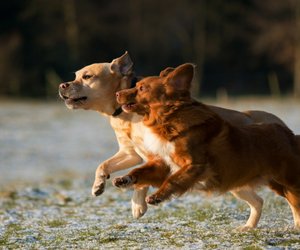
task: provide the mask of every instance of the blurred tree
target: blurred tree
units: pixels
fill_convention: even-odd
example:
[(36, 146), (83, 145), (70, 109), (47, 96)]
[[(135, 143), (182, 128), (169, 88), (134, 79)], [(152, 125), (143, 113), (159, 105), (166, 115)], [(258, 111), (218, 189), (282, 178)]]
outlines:
[[(255, 0), (255, 8), (251, 14), (249, 22), (250, 22), (255, 31), (252, 38), (252, 51), (256, 56), (260, 57), (264, 56), (268, 58), (269, 62), (274, 65), (281, 65), (291, 73), (294, 75), (294, 95), (300, 97), (300, 34), (299, 36), (300, 28), (300, 0), (276, 1), (270, 1), (272, 0), (263, 1)], [(276, 71), (280, 70), (278, 66)]]
[[(144, 67), (153, 74), (159, 74), (158, 70), (168, 66), (176, 66), (181, 63), (186, 62), (192, 62), (197, 65), (196, 70), (197, 74), (193, 88), (193, 92), (197, 95), (199, 95), (205, 57), (205, 37), (206, 33), (205, 26), (205, 0), (197, 1), (192, 0), (184, 1), (175, 1), (168, 0), (164, 1), (150, 0), (146, 1), (130, 0), (129, 3), (129, 51), (137, 56), (137, 61), (144, 61)], [(142, 71), (146, 71), (144, 68)]]
[(0, 4), (0, 93), (7, 94), (13, 94), (17, 95), (20, 94), (20, 83), (21, 75), (18, 69), (22, 66), (20, 54), (22, 43), (22, 37), (20, 31), (17, 27), (20, 25), (20, 21), (19, 14), (24, 5), (18, 1), (11, 0), (13, 1), (1, 1)]
[(255, 79), (258, 73), (257, 69), (261, 65), (253, 64), (255, 60), (249, 50), (250, 44), (250, 38), (251, 30), (247, 21), (248, 14), (254, 3), (250, 0), (246, 0), (242, 1), (236, 0), (227, 1), (217, 0), (206, 2), (206, 38), (204, 70), (203, 89), (204, 93), (215, 93), (218, 89), (234, 94), (253, 94), (254, 90), (264, 91), (257, 83), (262, 81)]
[(63, 7), (64, 19), (65, 23), (66, 39), (68, 46), (70, 49), (72, 59), (76, 61), (80, 58), (79, 51), (79, 30), (77, 22), (77, 12), (76, 5), (74, 0), (63, 0), (62, 3)]
[[(19, 96), (54, 96), (57, 92), (57, 86), (61, 80), (73, 79), (73, 72), (83, 66), (94, 62), (109, 61), (128, 50), (135, 63), (137, 74), (142, 75), (158, 74), (166, 66), (176, 66), (185, 62), (196, 63), (196, 77), (193, 89), (194, 94), (215, 94), (217, 89), (225, 89), (233, 94), (269, 93), (268, 78), (273, 82), (283, 82), (283, 76), (288, 80), (294, 71), (294, 82), (300, 82), (299, 70), (300, 64), (300, 41), (296, 26), (299, 25), (299, 0), (277, 1), (239, 0), (181, 0), (177, 1), (167, 0), (118, 0), (112, 1), (96, 0), (55, 0), (49, 1), (33, 0), (0, 1), (0, 94)], [(280, 86), (284, 91), (291, 86), (287, 84)], [(294, 84), (295, 93), (299, 91), (299, 84)]]

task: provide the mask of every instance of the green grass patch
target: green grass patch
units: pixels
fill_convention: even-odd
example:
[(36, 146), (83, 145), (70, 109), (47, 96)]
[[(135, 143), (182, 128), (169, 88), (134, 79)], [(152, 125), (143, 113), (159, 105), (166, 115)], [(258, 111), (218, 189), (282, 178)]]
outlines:
[(9, 224), (6, 229), (5, 233), (1, 236), (0, 241), (0, 246), (5, 246), (9, 245), (9, 240), (12, 235), (16, 235), (17, 234), (22, 230), (23, 230), (23, 229), (20, 224), (12, 223), (13, 224)]
[(56, 228), (65, 226), (67, 223), (67, 222), (61, 219), (56, 219), (52, 220), (48, 220), (46, 223), (46, 225), (52, 228)]
[(300, 244), (300, 239), (284, 239), (280, 242), (280, 246), (290, 246), (294, 244)]
[(200, 222), (202, 222), (210, 218), (211, 218), (211, 214), (206, 210), (198, 209), (200, 210), (196, 210), (192, 215), (192, 219), (196, 220)]
[(99, 243), (104, 244), (106, 244), (118, 241), (119, 239), (117, 237), (113, 236), (110, 236), (103, 238), (99, 240)]

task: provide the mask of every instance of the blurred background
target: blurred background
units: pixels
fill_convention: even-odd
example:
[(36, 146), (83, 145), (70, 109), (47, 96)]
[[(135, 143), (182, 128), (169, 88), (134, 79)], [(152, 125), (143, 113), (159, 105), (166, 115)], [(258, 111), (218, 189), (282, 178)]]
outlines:
[(299, 101), (293, 97), (300, 97), (300, 0), (171, 0), (115, 0), (111, 1), (95, 0), (10, 0), (0, 2), (0, 185), (11, 180), (41, 180), (45, 178), (58, 178), (58, 171), (65, 178), (78, 175), (89, 179), (89, 185), (93, 183), (94, 172), (98, 164), (114, 154), (118, 148), (114, 134), (106, 118), (84, 110), (70, 111), (58, 99), (57, 91), (59, 83), (73, 79), (75, 71), (88, 64), (99, 62), (109, 62), (128, 51), (135, 65), (136, 74), (144, 76), (157, 74), (167, 66), (175, 66), (187, 62), (195, 63), (197, 72), (194, 84), (193, 94), (207, 99), (209, 103), (239, 110), (257, 109), (269, 111), (282, 118), (295, 133), (300, 133)]
[(112, 1), (94, 0), (12, 0), (0, 2), (0, 96), (20, 97), (45, 97), (52, 98), (57, 96), (57, 87), (60, 82), (73, 79), (73, 72), (85, 65), (97, 62), (111, 61), (128, 50), (135, 64), (135, 70), (138, 75), (149, 75), (158, 74), (160, 70), (168, 66), (174, 66), (186, 62), (194, 62), (197, 66), (197, 75), (194, 93), (203, 96), (216, 96), (219, 92), (234, 96), (239, 95), (287, 95), (300, 96), (300, 0), (229, 0), (181, 0), (177, 1), (165, 0), (116, 0)]

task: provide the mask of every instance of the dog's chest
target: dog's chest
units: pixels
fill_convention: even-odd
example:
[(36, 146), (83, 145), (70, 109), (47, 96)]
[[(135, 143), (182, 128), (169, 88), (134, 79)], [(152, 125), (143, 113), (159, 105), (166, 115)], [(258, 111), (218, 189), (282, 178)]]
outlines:
[(144, 141), (145, 129), (146, 129), (142, 122), (137, 122), (139, 123), (133, 123), (131, 127), (132, 128), (131, 131), (130, 138), (135, 150), (144, 160), (145, 161), (147, 161), (147, 156), (148, 154), (146, 149), (144, 146)]
[(155, 155), (157, 155), (161, 157), (170, 167), (171, 168), (171, 172), (177, 171), (180, 167), (172, 160), (172, 156), (175, 152), (175, 146), (173, 142), (164, 141), (155, 134), (148, 128), (146, 128), (144, 136), (144, 143), (145, 149)]

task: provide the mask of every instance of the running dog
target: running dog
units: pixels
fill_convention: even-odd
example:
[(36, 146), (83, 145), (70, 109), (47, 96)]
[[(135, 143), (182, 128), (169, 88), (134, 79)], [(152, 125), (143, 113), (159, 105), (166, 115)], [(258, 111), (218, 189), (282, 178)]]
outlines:
[(147, 77), (138, 82), (136, 87), (117, 92), (117, 99), (126, 113), (136, 113), (143, 116), (143, 123), (148, 129), (144, 138), (144, 147), (151, 155), (149, 161), (142, 166), (133, 170), (127, 175), (115, 179), (113, 184), (119, 187), (127, 187), (133, 185), (139, 187), (151, 185), (160, 187), (157, 191), (146, 198), (147, 203), (155, 205), (174, 196), (181, 195), (194, 187), (207, 192), (215, 192), (221, 194), (230, 190), (235, 194), (242, 190), (242, 198), (249, 203), (252, 211), (248, 221), (242, 230), (256, 227), (261, 213), (261, 200), (254, 196), (245, 193), (245, 189), (251, 192), (259, 185), (266, 185), (279, 194), (287, 199), (293, 213), (295, 227), (300, 229), (300, 140), (287, 127), (279, 124), (253, 124), (241, 126), (227, 121), (210, 107), (192, 99), (189, 91), (195, 67), (191, 64), (183, 64), (162, 77)]

